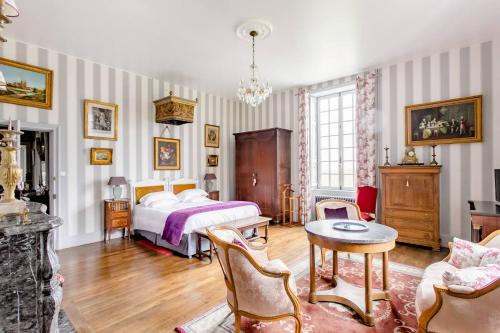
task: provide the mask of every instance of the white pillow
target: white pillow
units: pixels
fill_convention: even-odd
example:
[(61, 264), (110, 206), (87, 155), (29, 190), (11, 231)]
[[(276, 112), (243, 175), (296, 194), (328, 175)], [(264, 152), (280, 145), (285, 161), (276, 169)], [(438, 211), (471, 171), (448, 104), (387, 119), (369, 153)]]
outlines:
[(202, 197), (207, 197), (208, 193), (201, 189), (189, 189), (181, 192), (177, 194), (177, 198), (182, 202), (189, 202), (193, 200), (194, 199)]
[(140, 199), (140, 203), (145, 206), (149, 207), (152, 202), (163, 199), (168, 199), (177, 201), (179, 200), (176, 195), (169, 191), (162, 191), (160, 192), (156, 192), (150, 193), (144, 196)]
[(151, 208), (162, 209), (168, 209), (173, 207), (180, 202), (179, 201), (176, 197), (176, 200), (168, 199), (160, 199), (155, 201), (149, 204), (151, 205), (147, 206)]
[(203, 196), (201, 197), (196, 197), (188, 201), (191, 203), (202, 203), (212, 201), (214, 201), (210, 199), (207, 197)]

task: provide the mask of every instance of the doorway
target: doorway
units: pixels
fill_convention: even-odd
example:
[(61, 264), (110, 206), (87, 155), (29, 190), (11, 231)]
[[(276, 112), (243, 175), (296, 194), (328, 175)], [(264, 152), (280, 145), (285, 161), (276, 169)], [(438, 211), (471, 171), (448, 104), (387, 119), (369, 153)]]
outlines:
[[(24, 133), (17, 142), (17, 146), (19, 149), (17, 156), (17, 163), (23, 170), (23, 176), (18, 186), (18, 195), (35, 202), (40, 202), (47, 206), (47, 213), (58, 216), (58, 207), (56, 197), (56, 193), (58, 193), (58, 182), (56, 182), (56, 175), (58, 175), (58, 126), (49, 124), (32, 123), (16, 120), (12, 120), (13, 129)], [(9, 121), (0, 121), (0, 128), (7, 128)], [(58, 243), (58, 232), (56, 230), (55, 237), (57, 245)]]

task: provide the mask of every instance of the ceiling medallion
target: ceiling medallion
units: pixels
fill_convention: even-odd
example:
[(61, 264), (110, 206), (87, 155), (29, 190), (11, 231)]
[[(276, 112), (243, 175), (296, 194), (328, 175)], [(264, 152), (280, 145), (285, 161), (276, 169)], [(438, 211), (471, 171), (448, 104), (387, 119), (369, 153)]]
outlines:
[(243, 78), (240, 82), (240, 86), (237, 93), (238, 98), (243, 102), (254, 107), (255, 107), (262, 103), (272, 92), (272, 88), (268, 81), (264, 82), (261, 82), (258, 75), (258, 69), (255, 63), (255, 39), (265, 39), (272, 33), (272, 26), (264, 21), (258, 20), (253, 20), (241, 24), (236, 30), (237, 36), (245, 40), (252, 40), (252, 64), (250, 65), (251, 75), (246, 84)]

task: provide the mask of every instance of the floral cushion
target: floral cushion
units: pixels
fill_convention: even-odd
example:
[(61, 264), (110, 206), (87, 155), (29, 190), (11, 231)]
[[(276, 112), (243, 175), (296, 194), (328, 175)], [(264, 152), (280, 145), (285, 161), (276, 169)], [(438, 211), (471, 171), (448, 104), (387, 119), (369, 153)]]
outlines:
[(447, 271), (443, 273), (442, 279), (444, 284), (452, 291), (464, 293), (470, 293), (482, 289), (500, 278), (500, 265), (492, 264), (490, 265), (475, 267), (471, 267), (459, 269), (454, 272)]
[(484, 266), (492, 264), (495, 264), (500, 265), (500, 249), (496, 248), (489, 248), (483, 256), (480, 262), (480, 266)]
[(448, 262), (454, 266), (458, 268), (465, 268), (479, 266), (482, 258), (484, 254), (488, 251), (488, 248), (481, 245), (460, 239), (455, 237), (453, 241), (453, 245), (452, 249), (451, 256)]

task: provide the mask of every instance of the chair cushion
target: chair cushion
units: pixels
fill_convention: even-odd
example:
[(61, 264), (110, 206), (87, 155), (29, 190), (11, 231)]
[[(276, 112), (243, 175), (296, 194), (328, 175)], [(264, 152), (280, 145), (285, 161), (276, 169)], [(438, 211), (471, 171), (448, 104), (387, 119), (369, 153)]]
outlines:
[(480, 264), (480, 266), (484, 266), (492, 264), (496, 264), (500, 265), (500, 249), (496, 248), (489, 248), (486, 252), (481, 259)]
[(232, 242), (232, 244), (234, 244), (240, 247), (246, 251), (248, 251), (248, 248), (247, 247), (243, 242), (236, 238), (234, 238)]
[(479, 266), (483, 256), (487, 251), (489, 249), (481, 245), (454, 237), (453, 244), (451, 255), (448, 262), (458, 268), (462, 268), (473, 267)]
[(450, 290), (463, 293), (470, 293), (484, 288), (500, 278), (500, 265), (493, 264), (489, 265), (476, 267), (469, 267), (456, 270), (453, 273), (448, 271), (443, 273), (443, 281), (445, 285), (449, 287)]
[(324, 210), (326, 220), (327, 219), (348, 219), (348, 215), (347, 208), (345, 207), (334, 209), (336, 208), (325, 208)]

